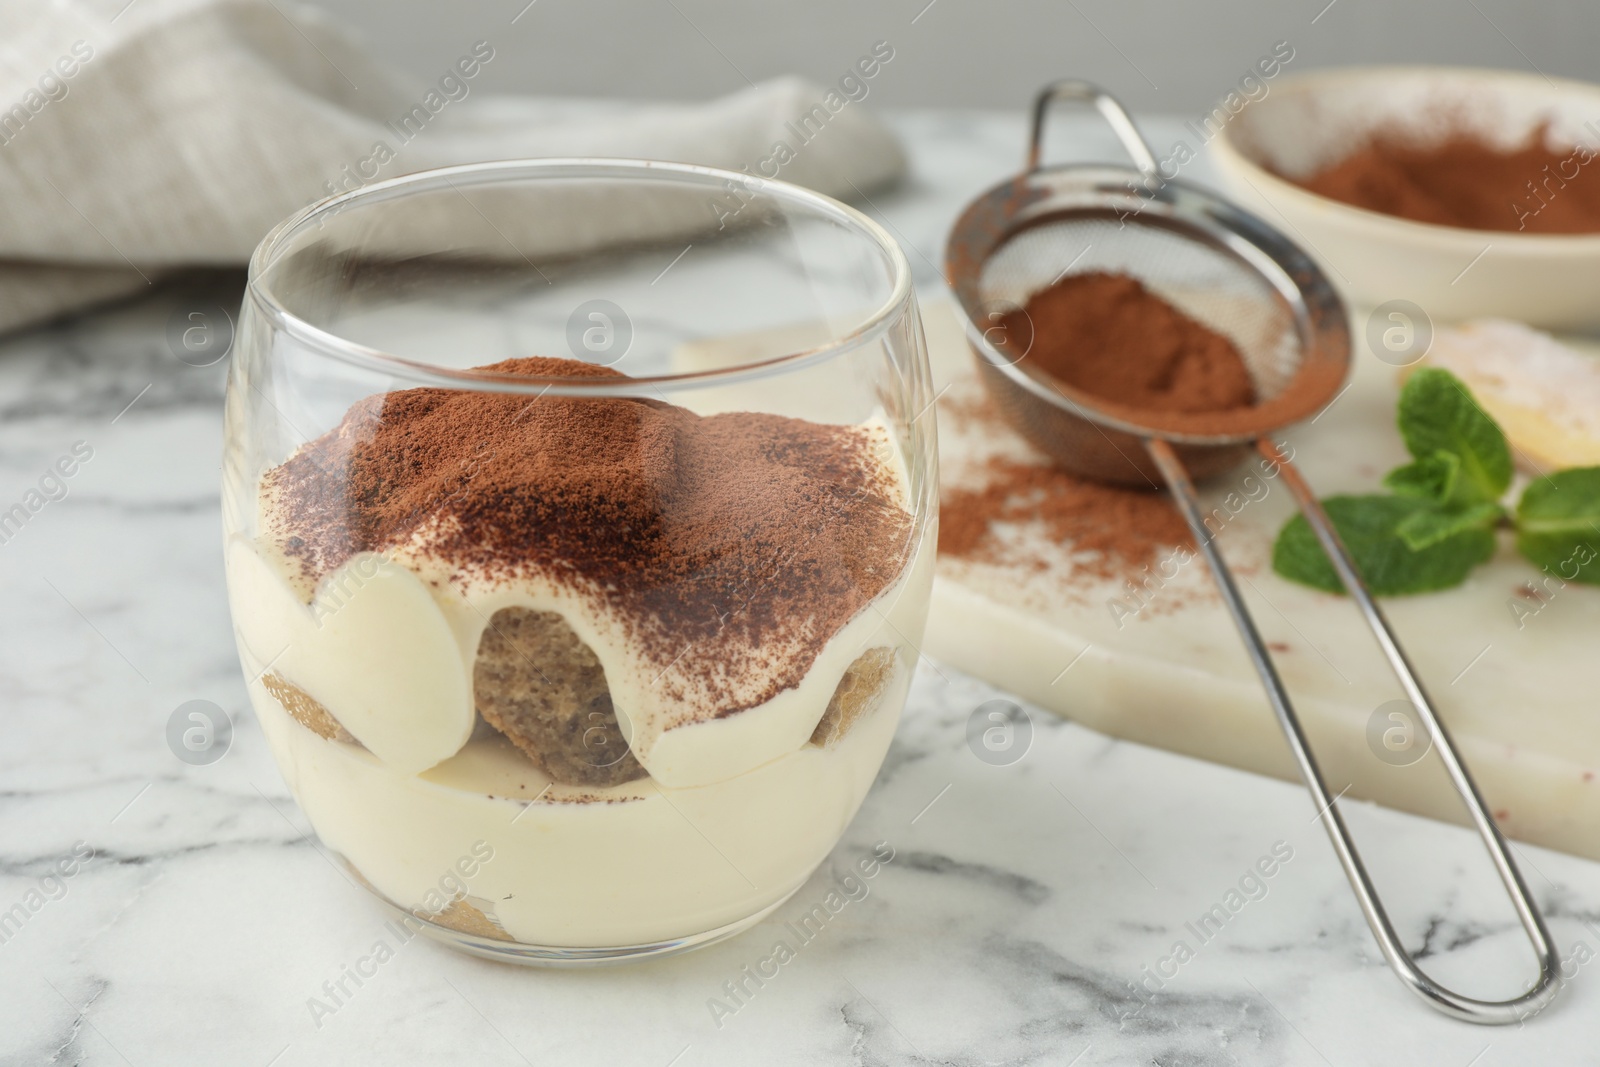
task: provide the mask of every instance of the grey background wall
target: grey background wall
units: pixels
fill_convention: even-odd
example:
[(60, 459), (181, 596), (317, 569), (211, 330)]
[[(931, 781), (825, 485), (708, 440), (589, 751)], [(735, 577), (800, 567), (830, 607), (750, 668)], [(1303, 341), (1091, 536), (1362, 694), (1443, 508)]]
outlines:
[(695, 99), (730, 91), (750, 81), (794, 71), (830, 83), (880, 38), (893, 44), (896, 58), (870, 88), (877, 104), (1017, 108), (1044, 80), (1069, 74), (1099, 80), (1139, 109), (1186, 113), (1219, 97), (1280, 40), (1296, 50), (1289, 69), (1376, 62), (1423, 62), (1505, 67), (1600, 81), (1600, 6), (1592, 0), (1332, 0), (1211, 0), (814, 0), (784, 3), (731, 0), (361, 0), (320, 0), (320, 6), (353, 24), (374, 50), (420, 77), (433, 77), (475, 40), (488, 40), (498, 51), (479, 88), (575, 96)]

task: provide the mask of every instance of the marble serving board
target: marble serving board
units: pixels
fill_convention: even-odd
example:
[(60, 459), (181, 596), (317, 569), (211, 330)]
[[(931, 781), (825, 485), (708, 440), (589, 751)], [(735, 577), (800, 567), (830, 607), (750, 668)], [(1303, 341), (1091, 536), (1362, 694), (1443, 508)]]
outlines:
[[(940, 558), (925, 648), (929, 654), (1095, 730), (1244, 769), (1299, 780), (1291, 756), (1203, 560), (1160, 555), (1151, 572), (1109, 579), (1096, 577), (1069, 545), (1051, 544), (1040, 524), (994, 528), (1006, 547), (998, 562)], [(1600, 631), (1600, 589), (1550, 583), (1505, 540), (1493, 560), (1452, 591), (1387, 599), (1383, 606), (1505, 833), (1515, 838), (1600, 859), (1600, 722), (1593, 705), (1593, 644)], [(1312, 590), (1278, 577), (1269, 566), (1273, 538), (1294, 509), (1286, 487), (1249, 463), (1202, 488), (1218, 539), (1300, 712), (1331, 790), (1436, 818), (1466, 821), (1443, 770), (1349, 599)], [(1399, 373), (1359, 346), (1350, 386), (1316, 419), (1282, 434), (1300, 468), (1322, 495), (1380, 491), (1380, 476), (1407, 458), (1393, 420)], [(924, 309), (938, 395), (943, 490), (980, 484), (990, 456), (1043, 465), (1046, 461), (988, 411), (970, 352), (949, 304)], [(1545, 590), (1530, 597), (1528, 582)]]

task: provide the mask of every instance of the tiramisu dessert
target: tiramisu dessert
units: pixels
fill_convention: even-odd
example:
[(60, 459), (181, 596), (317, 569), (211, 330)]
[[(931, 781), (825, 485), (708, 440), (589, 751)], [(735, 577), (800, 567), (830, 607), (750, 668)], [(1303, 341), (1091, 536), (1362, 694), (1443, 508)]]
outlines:
[[(908, 686), (932, 572), (896, 442), (881, 417), (839, 426), (749, 412), (704, 415), (659, 399), (414, 388), (371, 396), (260, 479), (257, 536), (235, 535), (228, 547), (229, 582), (253, 699), (280, 766), (323, 841), (391, 903), (461, 933), (558, 949), (642, 946), (704, 934), (758, 915), (791, 894), (834, 845), (880, 767)], [(625, 382), (618, 372), (575, 361), (529, 357), (480, 368), (501, 375)], [(442, 875), (464, 888), (442, 900)]]

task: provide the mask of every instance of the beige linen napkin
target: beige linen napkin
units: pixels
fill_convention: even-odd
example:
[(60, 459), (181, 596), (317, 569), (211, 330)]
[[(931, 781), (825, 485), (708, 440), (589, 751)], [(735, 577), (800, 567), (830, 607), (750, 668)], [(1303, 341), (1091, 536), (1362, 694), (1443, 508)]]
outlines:
[(0, 1), (0, 331), (147, 286), (172, 267), (243, 264), (264, 233), (289, 213), (322, 196), (414, 170), (476, 160), (545, 156), (635, 156), (757, 171), (783, 142), (781, 177), (846, 199), (903, 174), (905, 159), (893, 136), (858, 103), (796, 78), (764, 82), (707, 104), (593, 109), (575, 118), (572, 106), (529, 98), (487, 97), (475, 88), (485, 69), (517, 62), (517, 39), (528, 27), (468, 32), (432, 83), (410, 85), (367, 57), (351, 37), (319, 14), (281, 0), (97, 0), (94, 6), (44, 4), (37, 0)]

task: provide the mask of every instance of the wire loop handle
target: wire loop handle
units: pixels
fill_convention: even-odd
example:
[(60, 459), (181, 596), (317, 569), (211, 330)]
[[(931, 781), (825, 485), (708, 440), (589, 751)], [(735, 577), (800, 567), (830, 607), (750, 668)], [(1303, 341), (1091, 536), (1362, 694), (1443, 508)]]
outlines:
[(1479, 1024), (1506, 1024), (1522, 1021), (1543, 1008), (1558, 992), (1559, 958), (1543, 919), (1501, 834), (1414, 670), (1310, 486), (1275, 444), (1262, 437), (1256, 448), (1277, 469), (1367, 623), (1407, 695), (1426, 726), (1452, 782), (1489, 853), (1539, 961), (1539, 978), (1529, 990), (1508, 1001), (1484, 1001), (1460, 995), (1436, 983), (1416, 965), (1398, 937), (1339, 811), (1336, 797), (1330, 795), (1290, 698), (1229, 570), (1210, 534), (1188, 473), (1168, 442), (1150, 438), (1146, 445), (1195, 537), (1265, 689), (1337, 855), (1386, 961), (1404, 984), (1436, 1010), (1458, 1019)]
[(1085, 81), (1066, 79), (1051, 83), (1038, 93), (1033, 106), (1030, 140), (1025, 170), (1030, 173), (1040, 169), (1042, 145), (1045, 122), (1050, 105), (1058, 99), (1092, 105), (1101, 114), (1141, 173), (1147, 179), (1160, 180), (1157, 161), (1130, 116), (1117, 100), (1099, 87)]

